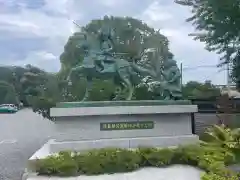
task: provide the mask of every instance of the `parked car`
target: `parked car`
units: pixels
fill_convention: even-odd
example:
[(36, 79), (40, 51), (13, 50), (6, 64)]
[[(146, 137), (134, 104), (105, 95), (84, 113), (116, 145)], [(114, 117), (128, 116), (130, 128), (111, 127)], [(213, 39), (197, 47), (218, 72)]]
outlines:
[(1, 104), (0, 107), (0, 113), (16, 113), (18, 110), (18, 108), (13, 104)]

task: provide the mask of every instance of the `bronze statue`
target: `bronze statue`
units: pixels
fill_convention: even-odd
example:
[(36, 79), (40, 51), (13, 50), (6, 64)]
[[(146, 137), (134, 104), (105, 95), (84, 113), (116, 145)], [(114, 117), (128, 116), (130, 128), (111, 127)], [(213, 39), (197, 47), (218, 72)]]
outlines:
[(114, 100), (118, 100), (121, 96), (122, 92), (127, 92), (126, 100), (131, 100), (134, 92), (134, 87), (138, 85), (142, 79), (148, 79), (148, 84), (154, 87), (154, 91), (158, 91), (166, 100), (171, 99), (181, 99), (181, 88), (180, 81), (181, 75), (175, 60), (170, 59), (163, 61), (163, 64), (160, 63), (161, 57), (156, 51), (154, 48), (145, 50), (145, 51), (142, 55), (143, 59), (146, 53), (152, 53), (151, 59), (144, 59), (150, 61), (150, 67), (143, 64), (141, 66), (133, 61), (134, 62), (130, 62), (118, 56), (118, 54), (114, 52), (114, 43), (113, 38), (112, 31), (104, 29), (102, 29), (96, 33), (84, 32), (84, 40), (78, 47), (84, 51), (84, 58), (82, 63), (71, 69), (67, 80), (71, 83), (71, 79), (72, 75), (76, 73), (87, 80), (87, 85), (86, 89), (85, 94), (82, 100), (83, 101), (87, 100), (91, 89), (92, 81), (94, 78), (105, 79), (113, 79), (114, 83), (121, 89), (117, 94)]
[(163, 73), (162, 71), (163, 78), (163, 82), (160, 83), (160, 85), (163, 90), (163, 95), (166, 101), (167, 100), (173, 99), (175, 100), (180, 99), (182, 98), (181, 87), (181, 74), (179, 69), (177, 66), (176, 61), (172, 59), (168, 59), (168, 60), (164, 62), (163, 67)]
[(109, 39), (104, 39), (108, 36), (102, 32), (98, 32), (97, 37), (96, 34), (86, 33), (85, 36), (85, 42), (84, 42), (78, 46), (83, 49), (85, 53), (83, 62), (75, 67), (71, 68), (68, 78), (69, 84), (71, 84), (71, 79), (72, 75), (76, 73), (80, 76), (84, 77), (87, 81), (87, 85), (86, 89), (85, 94), (82, 100), (83, 101), (87, 100), (91, 89), (92, 82), (93, 78), (106, 79), (113, 79), (115, 84), (120, 87), (121, 90), (118, 92), (114, 100), (118, 100), (120, 97), (123, 90), (128, 92), (127, 95), (126, 100), (131, 100), (133, 94), (134, 88), (134, 84), (135, 84), (134, 80), (138, 76), (133, 69), (130, 62), (121, 58), (117, 57), (116, 54), (112, 53), (111, 50), (112, 47), (106, 41)]

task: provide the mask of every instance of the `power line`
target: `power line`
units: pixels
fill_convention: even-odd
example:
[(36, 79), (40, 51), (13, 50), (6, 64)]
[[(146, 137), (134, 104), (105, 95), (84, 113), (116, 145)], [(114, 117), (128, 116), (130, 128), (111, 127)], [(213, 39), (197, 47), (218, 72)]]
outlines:
[(217, 68), (217, 65), (202, 65), (202, 66), (188, 67), (183, 68), (182, 70), (186, 71), (187, 70), (193, 70), (201, 68)]

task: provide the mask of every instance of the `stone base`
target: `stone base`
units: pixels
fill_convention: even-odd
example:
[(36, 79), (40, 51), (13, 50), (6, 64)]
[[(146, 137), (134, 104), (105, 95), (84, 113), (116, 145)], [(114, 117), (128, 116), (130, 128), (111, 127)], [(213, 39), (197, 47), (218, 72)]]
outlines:
[(50, 114), (54, 119), (56, 135), (54, 136), (54, 140), (50, 140), (29, 159), (28, 168), (28, 172), (36, 172), (36, 161), (58, 152), (67, 150), (76, 151), (84, 151), (92, 149), (111, 148), (117, 148), (134, 149), (140, 147), (159, 147), (157, 148), (172, 147), (196, 143), (199, 139), (197, 135), (194, 135), (192, 127), (193, 123), (193, 113), (197, 112), (197, 106), (189, 104), (189, 101), (134, 101), (130, 102), (98, 102), (76, 103), (60, 103), (55, 108), (51, 108)]
[(194, 143), (198, 141), (198, 136), (196, 135), (185, 135), (183, 136), (177, 136), (155, 137), (150, 137), (134, 138), (128, 139), (130, 138), (109, 139), (94, 140), (86, 141), (79, 141), (57, 142), (52, 142), (50, 145), (50, 152), (52, 153), (56, 153), (60, 151), (69, 150), (83, 151), (91, 149), (98, 149), (112, 147), (120, 148), (133, 149), (140, 147), (168, 147)]
[(58, 142), (54, 140), (50, 140), (44, 145), (36, 152), (34, 154), (29, 160), (28, 165), (28, 171), (31, 172), (35, 172), (35, 163), (38, 159), (42, 159), (52, 154), (67, 150), (78, 151), (83, 151), (91, 149), (98, 149), (110, 147), (120, 148), (133, 149), (140, 147), (157, 147), (161, 148), (168, 147), (175, 147), (179, 145), (185, 145), (189, 144), (196, 143), (199, 139), (197, 135), (185, 135), (183, 136), (176, 136), (156, 137), (152, 137), (134, 138), (128, 139), (130, 138), (108, 139), (97, 140), (81, 141), (72, 141)]

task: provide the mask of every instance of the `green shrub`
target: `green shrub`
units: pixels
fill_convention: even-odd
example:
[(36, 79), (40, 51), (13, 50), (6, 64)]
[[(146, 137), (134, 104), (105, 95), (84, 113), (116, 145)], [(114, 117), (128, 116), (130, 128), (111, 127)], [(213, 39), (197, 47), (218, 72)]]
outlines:
[(180, 146), (177, 148), (162, 148), (164, 149), (142, 147), (135, 150), (131, 150), (115, 148), (110, 148), (94, 150), (78, 153), (62, 152), (55, 156), (51, 156), (37, 162), (37, 172), (43, 175), (66, 176), (83, 174), (92, 175), (108, 173), (108, 174), (120, 172), (127, 172), (135, 170), (139, 168), (148, 166), (157, 167), (161, 167), (176, 164), (188, 164), (202, 169), (206, 172), (201, 179), (206, 180), (235, 180), (236, 175), (226, 168), (226, 165), (236, 162), (235, 158), (235, 154), (238, 154), (240, 159), (239, 139), (240, 135), (239, 130), (230, 130), (224, 127), (220, 127), (214, 126), (205, 133), (211, 137), (208, 142), (201, 141), (197, 144), (185, 146)]
[(146, 156), (148, 156), (152, 153), (158, 150), (157, 148), (147, 147), (139, 147), (136, 151), (139, 155), (141, 159), (140, 167), (145, 167), (152, 166), (147, 159)]
[(78, 169), (77, 163), (73, 160), (70, 153), (66, 152), (62, 152), (55, 156), (50, 156), (45, 159), (39, 160), (38, 164), (37, 162), (37, 167), (36, 171), (37, 171), (39, 175), (49, 175), (68, 176), (72, 176), (77, 175)]
[(217, 174), (216, 174), (212, 172), (210, 173), (204, 173), (202, 177), (201, 176), (201, 180), (238, 180), (238, 177), (236, 175), (224, 176)]
[(207, 131), (203, 134), (205, 134), (206, 142), (210, 143), (214, 146), (219, 146), (225, 148), (231, 149), (238, 148), (240, 147), (239, 141), (240, 137), (240, 129), (234, 129), (232, 130), (228, 128), (223, 125), (219, 126), (217, 125), (215, 125), (207, 129)]
[(51, 156), (38, 162), (39, 164), (37, 171), (40, 174), (44, 175), (67, 176), (81, 174), (93, 175), (100, 174), (108, 173), (108, 174), (120, 172), (127, 172), (135, 170), (141, 167), (151, 166), (156, 167), (160, 167), (169, 165), (174, 164), (186, 164), (196, 166), (202, 169), (206, 170), (207, 174), (205, 174), (204, 178), (210, 177), (213, 179), (216, 177), (222, 177), (229, 176), (229, 172), (225, 167), (225, 162), (229, 154), (227, 153), (225, 148), (219, 149), (215, 147), (211, 147), (205, 144), (195, 144), (197, 145), (181, 146), (175, 149), (166, 148), (162, 149), (152, 148), (140, 148), (135, 151), (124, 149), (118, 149), (114, 148), (108, 149), (93, 150), (86, 152), (78, 153), (62, 152), (55, 156)]
[(140, 153), (141, 158), (142, 162), (141, 161), (141, 166), (145, 167), (148, 166), (152, 166), (157, 167), (170, 165), (174, 156), (174, 151), (171, 149), (167, 148), (163, 149), (149, 148), (139, 148), (138, 153)]
[(225, 163), (223, 164), (227, 165), (231, 164), (235, 162), (235, 155), (232, 150), (233, 149), (224, 148), (217, 145), (213, 145), (211, 142), (210, 144), (208, 143), (203, 142), (202, 144), (201, 142), (201, 149), (202, 149), (201, 153), (198, 154), (204, 157), (200, 158), (201, 160), (205, 160), (205, 161), (209, 159), (210, 160), (216, 162), (214, 161), (219, 161)]
[(131, 151), (123, 149), (102, 149), (100, 150), (93, 150), (86, 153), (80, 154), (75, 156), (74, 158), (76, 159), (80, 173), (85, 174), (95, 174), (110, 173), (123, 172), (127, 172), (135, 170), (139, 168), (139, 164), (141, 163), (141, 158), (135, 151)]
[(189, 165), (196, 166), (198, 165), (199, 157), (200, 159), (199, 155), (201, 154), (202, 150), (199, 144), (195, 144), (193, 145), (183, 146), (177, 147), (179, 148), (174, 149), (174, 157), (172, 159), (172, 163), (175, 164), (185, 164)]

